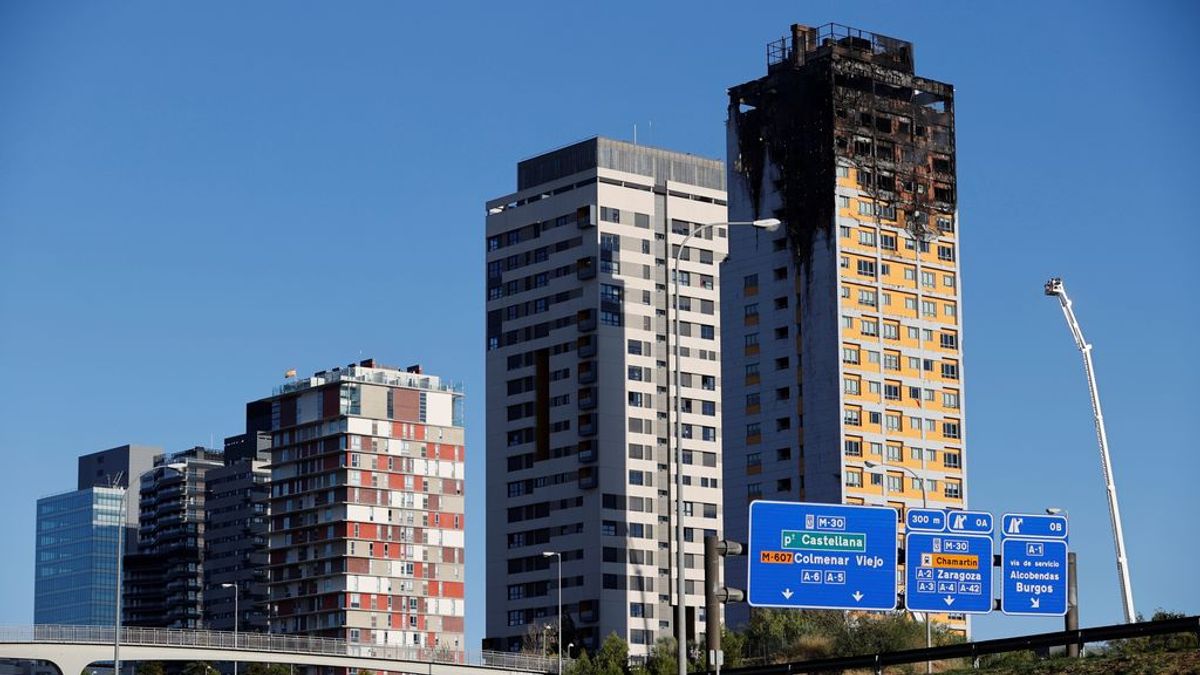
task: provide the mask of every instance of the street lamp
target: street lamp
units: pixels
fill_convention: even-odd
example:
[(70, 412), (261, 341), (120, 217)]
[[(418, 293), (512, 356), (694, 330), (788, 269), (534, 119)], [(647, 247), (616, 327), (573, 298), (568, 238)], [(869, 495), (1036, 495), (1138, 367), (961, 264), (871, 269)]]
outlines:
[(547, 558), (552, 557), (556, 557), (558, 576), (557, 584), (558, 592), (558, 623), (556, 637), (556, 641), (558, 656), (558, 668), (557, 673), (562, 674), (562, 588), (561, 584), (562, 578), (562, 563), (561, 552), (557, 551), (544, 551), (542, 555)]
[[(222, 583), (220, 588), (232, 588), (234, 591), (234, 650), (238, 648), (239, 617), (240, 618), (238, 605), (239, 601), (239, 586), (235, 583)], [(234, 660), (234, 675), (238, 674), (238, 661)]]
[(679, 291), (679, 264), (687, 243), (695, 235), (716, 226), (737, 226), (746, 225), (768, 230), (778, 227), (781, 221), (775, 217), (750, 221), (720, 222), (699, 225), (691, 229), (679, 245), (672, 257), (672, 296), (670, 300), (673, 346), (674, 410), (675, 472), (675, 515), (676, 521), (675, 536), (677, 577), (676, 635), (677, 639), (678, 675), (687, 675), (686, 637), (685, 622), (686, 618), (685, 595), (685, 570), (682, 480), (683, 469), (681, 425), (680, 359), (678, 307)]
[[(923, 508), (928, 508), (928, 500), (926, 484), (926, 479), (916, 474), (916, 472), (909, 468), (901, 465), (887, 465), (871, 460), (864, 461), (866, 468), (874, 468), (878, 467), (883, 468), (885, 474), (883, 477), (883, 490), (886, 501), (886, 496), (888, 491), (886, 471), (890, 468), (895, 468), (907, 473), (913, 477), (919, 484), (921, 488)], [(929, 612), (925, 612), (926, 634), (926, 648), (932, 648), (932, 633)], [(926, 661), (926, 673), (932, 673), (932, 661)]]
[(121, 488), (119, 484), (122, 479), (124, 472), (119, 472), (111, 479), (111, 487), (121, 490), (120, 505), (118, 517), (118, 525), (116, 555), (116, 589), (114, 627), (114, 664), (113, 671), (114, 675), (120, 675), (121, 666), (119, 649), (122, 625), (123, 599), (123, 561), (125, 545), (124, 535), (127, 523), (127, 504), (129, 487)]

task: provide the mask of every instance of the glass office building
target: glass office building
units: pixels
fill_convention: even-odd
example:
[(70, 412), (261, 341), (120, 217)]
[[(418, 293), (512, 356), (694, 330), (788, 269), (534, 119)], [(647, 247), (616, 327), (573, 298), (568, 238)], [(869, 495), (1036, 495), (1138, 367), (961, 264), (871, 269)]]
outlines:
[(35, 624), (96, 625), (113, 625), (116, 610), (117, 556), (123, 489), (93, 487), (39, 499), (37, 506), (36, 558), (35, 567)]

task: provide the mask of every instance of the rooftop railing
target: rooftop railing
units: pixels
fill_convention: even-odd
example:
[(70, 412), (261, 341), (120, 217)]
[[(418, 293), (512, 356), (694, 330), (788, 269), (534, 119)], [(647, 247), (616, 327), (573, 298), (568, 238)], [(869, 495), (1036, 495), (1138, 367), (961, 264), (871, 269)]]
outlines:
[[(487, 650), (463, 651), (440, 648), (355, 643), (340, 639), (306, 636), (202, 630), (186, 630), (162, 628), (122, 627), (120, 645), (129, 646), (208, 648), (279, 654), (338, 656), (425, 663), (445, 663), (537, 672), (553, 672), (558, 664), (556, 658)], [(0, 626), (0, 643), (58, 643), (111, 645), (114, 641), (114, 628), (110, 626), (26, 625), (22, 626)]]
[(300, 378), (275, 387), (273, 393), (277, 395), (304, 390), (312, 387), (334, 382), (356, 382), (380, 384), (410, 388), (458, 393), (463, 393), (464, 387), (462, 383), (444, 382), (438, 377), (414, 373), (354, 367), (325, 371), (312, 376)]

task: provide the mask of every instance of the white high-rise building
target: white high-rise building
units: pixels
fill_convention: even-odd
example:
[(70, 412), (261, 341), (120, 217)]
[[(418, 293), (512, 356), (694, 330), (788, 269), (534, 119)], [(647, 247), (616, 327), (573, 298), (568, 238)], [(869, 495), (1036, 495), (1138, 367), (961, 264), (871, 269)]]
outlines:
[[(658, 637), (673, 634), (675, 594), (674, 501), (675, 468), (671, 458), (668, 313), (671, 255), (694, 227), (726, 221), (725, 170), (721, 161), (595, 137), (518, 163), (518, 192), (489, 201), (486, 228), (487, 346), (487, 647), (509, 650), (547, 639), (553, 651), (559, 601), (558, 574), (562, 574), (563, 641), (593, 651), (612, 632), (629, 641), (631, 656), (645, 655)], [(727, 249), (727, 227), (721, 224), (690, 240), (680, 264), (681, 427), (684, 468), (686, 591), (690, 635), (703, 634), (703, 536), (722, 533), (720, 430), (720, 323), (718, 269)]]

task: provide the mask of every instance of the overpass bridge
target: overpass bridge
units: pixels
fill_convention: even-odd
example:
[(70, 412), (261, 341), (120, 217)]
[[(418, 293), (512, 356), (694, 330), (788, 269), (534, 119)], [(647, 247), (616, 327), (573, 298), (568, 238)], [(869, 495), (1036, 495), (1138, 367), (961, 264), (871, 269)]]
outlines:
[[(557, 669), (557, 659), (501, 652), (483, 651), (465, 652), (414, 647), (352, 643), (344, 640), (307, 636), (154, 628), (125, 627), (121, 629), (120, 654), (121, 662), (158, 661), (191, 661), (292, 664), (300, 666), (327, 666), (381, 672), (385, 671), (431, 675), (497, 675), (504, 673), (543, 675)], [(114, 653), (114, 627), (99, 626), (33, 625), (0, 627), (0, 658), (44, 660), (53, 663), (63, 675), (80, 675), (89, 664), (112, 661)]]

